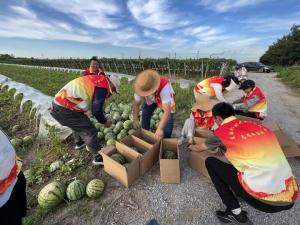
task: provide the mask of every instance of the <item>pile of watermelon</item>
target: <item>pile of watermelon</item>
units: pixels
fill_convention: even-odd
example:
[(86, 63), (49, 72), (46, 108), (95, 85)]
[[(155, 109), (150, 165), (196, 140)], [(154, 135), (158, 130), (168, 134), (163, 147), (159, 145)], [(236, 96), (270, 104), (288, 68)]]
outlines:
[[(132, 105), (131, 103), (127, 104), (122, 103), (118, 104), (111, 102), (104, 110), (107, 118), (111, 118), (113, 124), (110, 128), (105, 128), (104, 125), (100, 124), (95, 118), (91, 118), (91, 120), (94, 124), (98, 132), (98, 137), (104, 142), (108, 145), (114, 145), (116, 141), (119, 141), (128, 135), (133, 133), (135, 130), (133, 127), (133, 122)], [(155, 131), (158, 126), (161, 117), (163, 113), (161, 109), (157, 108), (154, 112), (151, 119), (150, 128), (151, 131)], [(141, 117), (141, 111), (140, 114)]]
[(14, 138), (10, 140), (11, 143), (17, 152), (18, 151), (24, 149), (27, 147), (28, 147), (33, 144), (34, 140), (34, 136), (30, 135), (28, 135), (22, 138)]
[(97, 198), (102, 195), (105, 185), (103, 181), (99, 179), (92, 179), (87, 185), (83, 180), (76, 179), (67, 186), (61, 181), (55, 181), (46, 185), (46, 186), (41, 189), (38, 196), (38, 202), (40, 207), (48, 209), (56, 207), (59, 204), (64, 200), (66, 195), (68, 200), (73, 201), (78, 200), (82, 198), (86, 195), (90, 198)]

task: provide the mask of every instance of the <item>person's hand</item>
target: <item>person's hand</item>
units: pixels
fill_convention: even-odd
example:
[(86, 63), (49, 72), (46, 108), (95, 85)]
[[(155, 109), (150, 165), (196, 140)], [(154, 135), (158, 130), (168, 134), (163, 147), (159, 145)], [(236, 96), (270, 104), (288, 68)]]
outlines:
[(155, 136), (162, 138), (164, 137), (164, 133), (162, 129), (157, 129), (155, 133)]
[(197, 152), (201, 152), (199, 145), (190, 145), (188, 148), (190, 151)]
[(139, 121), (138, 120), (134, 120), (133, 124), (133, 128), (136, 129), (140, 128), (139, 127)]
[(107, 118), (107, 120), (105, 124), (103, 125), (107, 128), (109, 128), (112, 124), (112, 122), (110, 118)]

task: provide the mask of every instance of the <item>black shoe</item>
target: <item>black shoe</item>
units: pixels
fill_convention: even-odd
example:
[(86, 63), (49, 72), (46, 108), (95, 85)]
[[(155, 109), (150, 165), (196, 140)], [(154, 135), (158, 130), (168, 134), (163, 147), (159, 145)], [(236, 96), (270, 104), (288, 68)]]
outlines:
[(243, 211), (240, 214), (236, 215), (231, 212), (232, 211), (227, 209), (226, 211), (216, 211), (216, 215), (221, 222), (227, 224), (244, 225), (253, 225), (253, 224), (249, 219), (247, 216), (247, 212)]
[(92, 160), (93, 165), (99, 166), (100, 165), (104, 165), (102, 156), (99, 154), (97, 154), (94, 158), (93, 162)]

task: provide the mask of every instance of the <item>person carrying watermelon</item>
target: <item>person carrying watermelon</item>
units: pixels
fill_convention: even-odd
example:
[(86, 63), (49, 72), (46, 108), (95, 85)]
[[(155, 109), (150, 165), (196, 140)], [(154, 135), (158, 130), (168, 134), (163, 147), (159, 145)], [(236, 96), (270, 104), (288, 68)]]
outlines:
[(228, 101), (224, 98), (223, 93), (232, 91), (237, 87), (239, 83), (238, 79), (234, 76), (230, 75), (226, 76), (214, 76), (201, 81), (197, 84), (195, 85), (194, 90), (194, 95), (196, 99), (198, 95), (205, 95), (213, 99), (216, 99), (221, 102), (226, 102)]
[(11, 143), (5, 133), (0, 129), (0, 141), (1, 145), (0, 150), (0, 225), (22, 225), (22, 218), (26, 216), (27, 205), (26, 194), (26, 181), (24, 175), (21, 170), (22, 165), (21, 160), (17, 157), (14, 149)]
[(167, 138), (170, 138), (172, 133), (174, 120), (175, 106), (175, 94), (171, 84), (169, 80), (165, 77), (160, 75), (154, 70), (149, 69), (143, 71), (137, 75), (133, 85), (135, 93), (134, 92), (133, 111), (134, 127), (136, 130), (139, 126), (139, 112), (141, 103), (144, 102), (142, 109), (142, 128), (149, 130), (150, 128), (150, 123), (154, 110), (158, 107), (163, 110), (163, 114), (160, 121), (155, 133), (156, 136)]
[(186, 119), (186, 120), (182, 129), (181, 135), (178, 141), (178, 144), (181, 145), (187, 140), (188, 144), (193, 144), (193, 137), (195, 133), (196, 129), (198, 134), (204, 133), (208, 133), (212, 132), (214, 125), (215, 125), (211, 110), (212, 110), (213, 106), (217, 103), (217, 101), (211, 100), (208, 96), (202, 95), (198, 95), (196, 98), (196, 102), (191, 109), (191, 111), (190, 118)]
[(75, 149), (80, 149), (85, 146), (94, 156), (93, 165), (103, 165), (102, 156), (98, 152), (102, 147), (100, 140), (97, 136), (97, 129), (85, 113), (91, 111), (93, 116), (98, 120), (98, 122), (103, 124), (107, 127), (110, 127), (112, 123), (110, 119), (105, 117), (103, 111), (104, 104), (107, 98), (109, 98), (114, 92), (119, 93), (120, 81), (118, 77), (113, 75), (109, 76), (101, 75), (89, 75), (85, 76), (82, 76), (75, 79), (66, 84), (55, 96), (53, 101), (52, 108), (50, 113), (54, 119), (55, 119), (62, 125), (71, 128), (74, 136), (76, 146)]
[(90, 60), (90, 66), (84, 70), (82, 75), (84, 76), (91, 75), (105, 75), (104, 71), (99, 67), (99, 61), (97, 57), (95, 56), (93, 56)]
[(189, 149), (196, 152), (201, 151), (209, 151), (213, 153), (224, 153), (226, 158), (231, 164), (226, 163), (214, 157), (209, 157), (204, 161), (209, 175), (223, 203), (227, 207), (225, 211), (217, 210), (216, 215), (221, 222), (231, 224), (252, 224), (248, 217), (246, 212), (241, 209), (237, 196), (256, 209), (268, 213), (273, 213), (287, 210), (292, 208), (297, 198), (299, 190), (298, 185), (285, 156), (275, 135), (269, 128), (251, 121), (242, 121), (236, 118), (233, 107), (227, 103), (218, 103), (213, 107), (212, 111), (215, 121), (219, 126), (209, 138), (204, 143), (197, 145), (191, 145)]
[(245, 96), (233, 102), (233, 107), (235, 110), (235, 114), (255, 118), (262, 120), (266, 118), (267, 114), (267, 103), (265, 95), (263, 93), (260, 88), (255, 86), (255, 82), (252, 80), (245, 80), (238, 89), (244, 90)]

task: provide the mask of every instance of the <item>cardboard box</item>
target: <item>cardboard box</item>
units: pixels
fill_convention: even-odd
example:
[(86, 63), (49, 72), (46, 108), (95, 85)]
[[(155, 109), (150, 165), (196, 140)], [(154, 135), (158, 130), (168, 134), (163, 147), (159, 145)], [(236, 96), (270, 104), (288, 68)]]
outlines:
[(256, 118), (249, 117), (236, 114), (235, 116), (239, 119), (243, 121), (252, 121), (260, 124), (261, 122), (261, 120)]
[[(131, 149), (125, 145), (118, 142), (116, 142), (116, 146), (109, 146), (105, 148), (104, 148), (100, 151), (99, 152), (103, 158), (104, 166), (104, 170), (110, 175), (116, 179), (127, 188), (139, 177), (140, 154), (137, 152)], [(129, 163), (129, 165), (127, 169), (122, 165), (117, 162), (110, 157), (110, 156), (115, 153), (119, 153), (123, 155)]]
[(134, 136), (152, 145), (153, 145), (154, 157), (154, 159), (153, 164), (154, 164), (158, 161), (159, 157), (159, 153), (160, 147), (161, 138), (155, 136), (154, 133), (151, 132), (147, 130), (140, 128), (142, 129), (139, 129), (133, 133), (131, 134)]
[[(179, 150), (177, 142), (177, 139), (171, 138), (173, 139), (163, 139), (161, 143), (160, 150), (159, 158), (160, 168), (160, 172), (161, 182), (166, 183), (180, 183), (180, 159)], [(163, 159), (163, 155), (164, 151), (172, 151), (176, 154), (177, 158), (178, 159)]]
[(140, 157), (140, 167), (139, 172), (140, 170), (140, 175), (144, 175), (147, 172), (153, 167), (154, 161), (154, 154), (153, 145), (146, 142), (132, 135), (130, 135), (121, 140), (122, 143), (131, 148), (135, 147), (138, 151), (138, 153)]
[(299, 145), (291, 138), (287, 132), (280, 128), (280, 126), (274, 121), (267, 121), (269, 122), (264, 122), (261, 124), (272, 130), (277, 138), (282, 149), (286, 157), (293, 157), (300, 156), (300, 152)]

